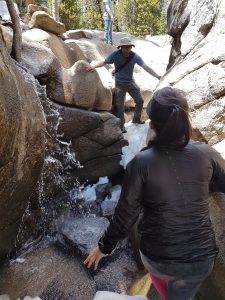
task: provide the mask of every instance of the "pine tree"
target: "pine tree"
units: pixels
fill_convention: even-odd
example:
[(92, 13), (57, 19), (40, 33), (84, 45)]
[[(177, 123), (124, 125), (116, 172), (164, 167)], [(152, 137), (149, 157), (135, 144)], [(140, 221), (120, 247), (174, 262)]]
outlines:
[(125, 31), (138, 36), (144, 36), (148, 34), (160, 34), (165, 33), (165, 26), (166, 26), (165, 22), (164, 13), (162, 10), (161, 0), (120, 0), (116, 11), (118, 22), (118, 26), (121, 31)]
[(59, 6), (59, 13), (61, 22), (64, 23), (67, 30), (80, 28), (80, 18), (82, 11), (82, 7), (80, 4), (80, 0), (67, 0), (62, 2), (61, 2)]
[(101, 30), (103, 29), (102, 9), (101, 7), (102, 5), (101, 0), (81, 0), (83, 3), (84, 10), (81, 16), (81, 21), (80, 19), (81, 24), (80, 24), (82, 28), (94, 29)]

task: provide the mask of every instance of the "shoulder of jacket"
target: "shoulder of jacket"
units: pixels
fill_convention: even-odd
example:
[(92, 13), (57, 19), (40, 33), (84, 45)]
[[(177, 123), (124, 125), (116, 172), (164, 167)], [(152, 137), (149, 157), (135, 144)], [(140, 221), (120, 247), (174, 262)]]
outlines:
[(148, 160), (155, 157), (154, 152), (155, 151), (151, 148), (152, 149), (148, 149), (141, 151), (135, 155), (134, 160), (138, 162), (142, 162), (143, 161)]
[(217, 153), (215, 149), (214, 149), (209, 145), (208, 144), (196, 141), (192, 141), (188, 144), (191, 146), (195, 148), (203, 154), (209, 159), (212, 159), (215, 154)]

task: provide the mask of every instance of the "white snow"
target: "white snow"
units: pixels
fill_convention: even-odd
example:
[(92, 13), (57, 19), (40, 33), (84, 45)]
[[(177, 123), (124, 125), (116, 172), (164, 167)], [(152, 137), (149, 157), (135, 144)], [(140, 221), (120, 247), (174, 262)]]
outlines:
[(140, 295), (132, 296), (124, 295), (112, 292), (100, 291), (98, 291), (95, 295), (95, 296), (93, 300), (149, 300), (144, 296)]
[(107, 176), (103, 177), (100, 177), (98, 182), (95, 184), (91, 186), (92, 185), (89, 185), (84, 188), (80, 190), (78, 197), (80, 199), (84, 198), (87, 201), (95, 201), (96, 199), (96, 192), (95, 187), (100, 184), (105, 184), (109, 182), (109, 180)]
[(224, 159), (225, 159), (225, 139), (222, 140), (222, 141), (214, 145), (213, 144), (213, 149), (214, 147), (216, 151), (217, 151), (221, 154)]
[(125, 169), (127, 164), (142, 148), (146, 146), (146, 139), (149, 126), (149, 121), (146, 121), (145, 124), (133, 124), (131, 121), (127, 123), (126, 122), (125, 127), (127, 131), (128, 132), (124, 134), (125, 139), (127, 139), (129, 143), (129, 145), (122, 148), (122, 153), (123, 153), (121, 162), (120, 163), (124, 168)]

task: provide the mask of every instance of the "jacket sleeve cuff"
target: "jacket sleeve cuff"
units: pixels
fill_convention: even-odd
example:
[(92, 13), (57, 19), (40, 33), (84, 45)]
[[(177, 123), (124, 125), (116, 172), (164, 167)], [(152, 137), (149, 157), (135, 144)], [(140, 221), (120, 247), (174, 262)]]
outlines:
[(101, 239), (100, 239), (98, 243), (98, 246), (102, 253), (106, 255), (112, 254), (110, 253), (112, 252), (114, 248), (113, 249), (109, 249), (109, 247), (106, 247), (103, 243)]

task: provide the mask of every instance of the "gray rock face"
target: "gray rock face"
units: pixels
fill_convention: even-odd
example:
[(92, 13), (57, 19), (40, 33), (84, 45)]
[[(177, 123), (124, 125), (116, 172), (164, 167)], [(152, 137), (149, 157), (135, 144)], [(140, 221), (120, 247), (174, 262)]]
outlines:
[(58, 110), (60, 114), (61, 119), (58, 130), (59, 134), (62, 134), (62, 139), (66, 141), (71, 141), (71, 148), (75, 153), (76, 158), (82, 166), (83, 168), (75, 169), (71, 172), (82, 181), (96, 181), (99, 177), (116, 175), (122, 168), (119, 163), (122, 156), (122, 147), (128, 143), (124, 138), (119, 126), (120, 120), (111, 114), (107, 113), (98, 113), (90, 112), (73, 108), (63, 108), (58, 106)]
[(0, 138), (1, 142), (0, 149), (0, 155), (1, 159), (0, 168), (0, 260), (15, 247), (15, 242), (21, 223), (23, 215), (26, 209), (31, 195), (34, 190), (43, 165), (45, 139), (44, 135), (45, 127), (45, 119), (39, 98), (35, 92), (35, 85), (33, 79), (21, 69), (19, 70), (9, 56), (4, 46), (1, 32), (0, 35), (0, 73), (1, 71), (0, 82), (1, 89), (0, 98)]
[(215, 144), (225, 138), (225, 129), (224, 131), (225, 120), (224, 116), (225, 110), (225, 85), (224, 76), (225, 72), (224, 57), (225, 33), (223, 29), (225, 25), (224, 16), (225, 3), (222, 1), (204, 1), (198, 0), (190, 1), (177, 1), (175, 0), (171, 2), (168, 12), (168, 19), (169, 33), (174, 37), (174, 41), (170, 59), (170, 68), (167, 73), (161, 81), (158, 88), (165, 86), (170, 86), (182, 89), (186, 92), (190, 107), (193, 126), (200, 132), (203, 138), (211, 144)]
[[(169, 69), (167, 73), (161, 81), (158, 88), (165, 86), (170, 86), (178, 88), (182, 90), (186, 93), (190, 108), (195, 137), (212, 145), (219, 143), (222, 144), (225, 137), (225, 68), (224, 59), (225, 61), (225, 2), (214, 0), (182, 0), (184, 1), (173, 0), (169, 6), (168, 15), (168, 24), (169, 32), (174, 38), (170, 59)], [(224, 207), (225, 199), (224, 195), (218, 195), (214, 194), (210, 202), (210, 209), (211, 217), (214, 228), (219, 249), (219, 257), (213, 273), (203, 286), (200, 292), (203, 299), (225, 299), (224, 284), (224, 271), (225, 267), (224, 254), (225, 247), (224, 230)]]

